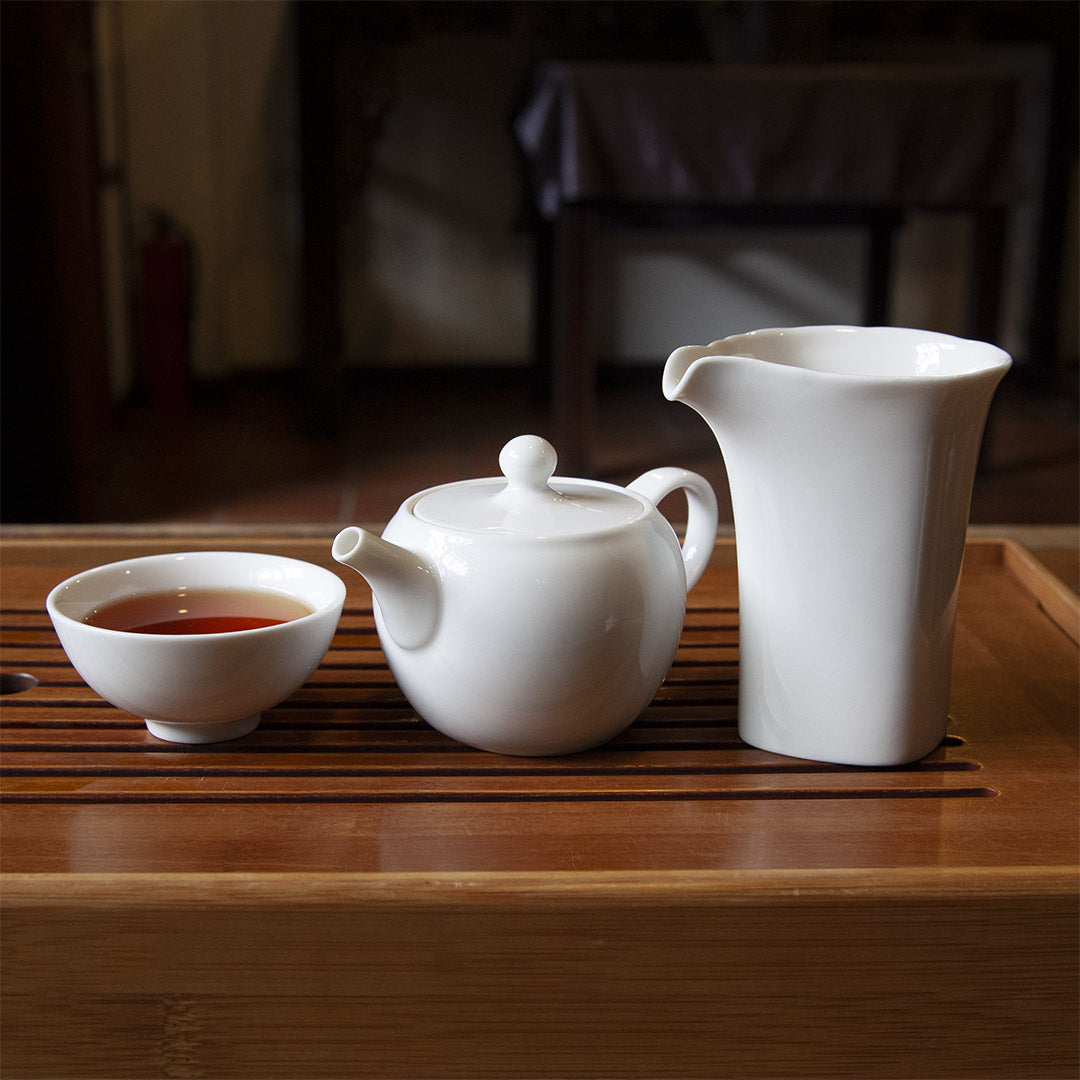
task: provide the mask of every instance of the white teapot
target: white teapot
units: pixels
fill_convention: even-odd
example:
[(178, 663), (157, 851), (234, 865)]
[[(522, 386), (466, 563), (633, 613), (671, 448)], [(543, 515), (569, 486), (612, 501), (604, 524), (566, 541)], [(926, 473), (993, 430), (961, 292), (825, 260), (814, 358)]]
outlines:
[[(333, 558), (363, 574), (372, 588), (377, 630), (389, 667), (412, 706), (431, 726), (464, 743), (497, 753), (534, 756), (570, 753), (597, 746), (624, 730), (652, 699), (671, 665), (682, 629), (687, 593), (698, 581), (712, 553), (717, 527), (716, 496), (705, 478), (681, 468), (662, 468), (645, 473), (625, 488), (603, 482), (553, 477), (557, 457), (549, 442), (524, 434), (506, 444), (498, 459), (504, 476), (433, 487), (405, 500), (380, 537), (356, 527), (344, 528), (333, 541)], [(688, 501), (688, 522), (683, 546), (655, 504), (681, 487)]]

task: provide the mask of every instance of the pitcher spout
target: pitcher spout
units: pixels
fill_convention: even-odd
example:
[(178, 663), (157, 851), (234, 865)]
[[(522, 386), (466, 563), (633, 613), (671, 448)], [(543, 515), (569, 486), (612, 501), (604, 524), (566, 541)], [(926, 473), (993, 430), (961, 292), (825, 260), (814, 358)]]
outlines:
[(740, 348), (744, 341), (740, 338), (729, 338), (701, 346), (697, 345), (683, 346), (673, 351), (666, 362), (662, 379), (662, 390), (668, 400), (682, 402), (703, 417), (719, 438), (721, 429), (730, 432), (755, 397), (769, 394), (769, 386), (774, 375), (760, 359)]
[(421, 556), (358, 527), (348, 527), (339, 532), (332, 545), (332, 554), (337, 561), (359, 572), (368, 582), (379, 607), (385, 629), (398, 644), (407, 649), (419, 648), (430, 640), (437, 626), (440, 606), (440, 589), (437, 571)]
[(695, 385), (699, 381), (702, 367), (708, 357), (715, 355), (715, 348), (719, 343), (715, 342), (709, 346), (685, 346), (678, 348), (671, 353), (665, 365), (662, 378), (662, 389), (666, 399), (692, 404), (695, 394)]

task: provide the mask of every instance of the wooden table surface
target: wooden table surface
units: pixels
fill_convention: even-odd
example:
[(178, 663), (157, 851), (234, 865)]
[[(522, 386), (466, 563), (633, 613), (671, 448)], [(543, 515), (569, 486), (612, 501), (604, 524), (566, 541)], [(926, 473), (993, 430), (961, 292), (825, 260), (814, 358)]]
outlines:
[[(3, 1019), (0, 1070), (5, 1076), (417, 1077), (676, 1076), (1074, 1077), (1078, 1074), (1077, 903), (1078, 658), (1076, 597), (1018, 545), (993, 539), (969, 541), (961, 585), (949, 735), (930, 757), (902, 769), (851, 769), (781, 757), (749, 748), (737, 738), (738, 611), (734, 544), (723, 539), (692, 598), (678, 656), (655, 701), (625, 734), (599, 750), (555, 759), (514, 759), (468, 749), (426, 727), (399, 693), (379, 652), (366, 583), (331, 561), (329, 535), (106, 533), (72, 538), (4, 532), (0, 608)], [(230, 743), (188, 748), (155, 741), (141, 721), (102, 702), (68, 665), (43, 608), (48, 588), (81, 568), (137, 554), (209, 548), (278, 551), (341, 570), (350, 594), (331, 651), (305, 687), (265, 715), (256, 733)]]

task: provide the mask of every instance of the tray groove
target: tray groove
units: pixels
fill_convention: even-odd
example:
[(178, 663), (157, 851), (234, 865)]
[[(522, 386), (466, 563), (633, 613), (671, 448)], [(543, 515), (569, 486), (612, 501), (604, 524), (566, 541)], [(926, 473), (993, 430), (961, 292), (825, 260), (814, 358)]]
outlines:
[[(942, 778), (979, 771), (978, 762), (934, 757), (897, 770), (860, 770), (762, 755), (743, 744), (734, 733), (737, 702), (737, 639), (716, 643), (723, 634), (735, 634), (731, 607), (708, 607), (690, 611), (671, 674), (633, 727), (598, 752), (548, 759), (505, 758), (464, 747), (434, 731), (417, 718), (398, 689), (376, 645), (364, 651), (364, 659), (340, 660), (345, 653), (357, 655), (354, 638), (374, 634), (371, 608), (349, 608), (343, 616), (326, 662), (294, 696), (266, 712), (260, 730), (241, 742), (194, 748), (160, 743), (150, 738), (137, 717), (128, 720), (87, 688), (65, 659), (50, 626), (32, 609), (6, 608), (5, 665), (30, 666), (49, 675), (6, 700), (2, 718), (7, 735), (0, 775), (9, 783), (0, 800), (12, 803), (296, 802), (377, 803), (652, 801), (978, 799), (996, 795), (994, 788), (978, 785), (941, 786)], [(778, 778), (797, 776), (812, 786), (775, 785)], [(87, 738), (88, 732), (124, 732), (128, 737)], [(28, 646), (58, 655), (19, 655)], [(499, 790), (477, 785), (484, 781), (499, 781)], [(305, 790), (308, 781), (321, 781), (323, 786)], [(753, 786), (730, 786), (735, 777)], [(942, 751), (960, 744), (952, 737)], [(287, 789), (272, 791), (267, 780)]]

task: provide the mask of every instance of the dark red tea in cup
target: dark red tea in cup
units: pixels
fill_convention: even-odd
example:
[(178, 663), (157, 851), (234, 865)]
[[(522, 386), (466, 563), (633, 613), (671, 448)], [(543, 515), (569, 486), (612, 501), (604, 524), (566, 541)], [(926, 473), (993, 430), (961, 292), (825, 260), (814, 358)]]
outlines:
[(137, 595), (96, 609), (83, 620), (87, 623), (108, 629), (137, 633), (175, 635), (221, 633), (253, 629), (281, 624), (311, 614), (313, 609), (296, 599), (269, 591), (236, 589), (186, 589)]

